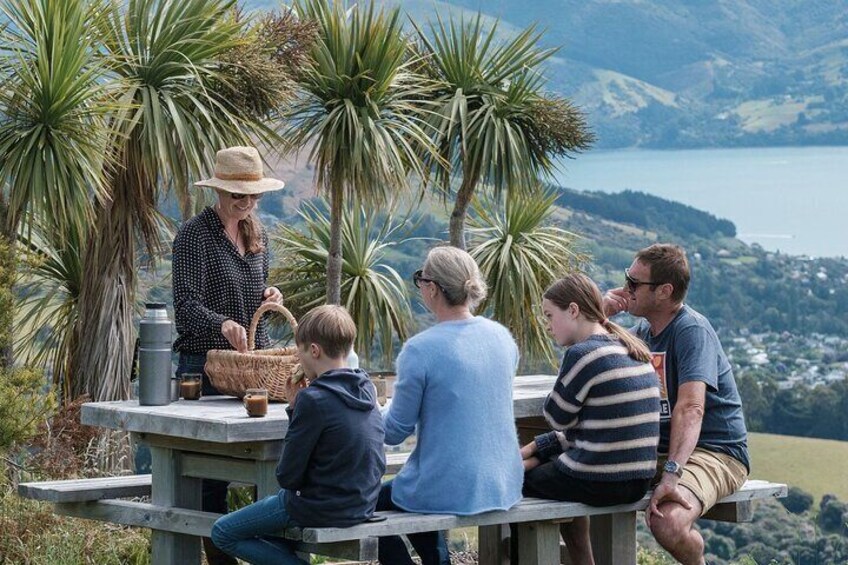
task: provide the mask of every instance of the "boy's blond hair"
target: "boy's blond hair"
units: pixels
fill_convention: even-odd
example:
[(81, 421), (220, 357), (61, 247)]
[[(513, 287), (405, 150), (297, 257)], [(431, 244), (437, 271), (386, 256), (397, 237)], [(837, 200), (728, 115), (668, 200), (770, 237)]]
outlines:
[(314, 308), (302, 317), (295, 333), (295, 340), (298, 346), (314, 343), (318, 344), (328, 357), (336, 359), (346, 357), (351, 350), (357, 333), (355, 325), (349, 313), (344, 307), (336, 305), (322, 305)]

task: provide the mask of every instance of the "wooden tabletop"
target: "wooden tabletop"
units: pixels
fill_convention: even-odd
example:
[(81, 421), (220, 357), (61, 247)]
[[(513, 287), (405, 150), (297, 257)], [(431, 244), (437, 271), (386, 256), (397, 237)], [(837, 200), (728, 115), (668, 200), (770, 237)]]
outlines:
[[(285, 411), (286, 404), (270, 403), (267, 416), (259, 418), (248, 417), (241, 401), (232, 396), (203, 397), (196, 401), (180, 400), (164, 406), (140, 406), (137, 400), (87, 403), (82, 406), (81, 422), (86, 425), (133, 432), (156, 434), (204, 441), (226, 443), (283, 440), (288, 426), (288, 418)], [(548, 375), (528, 375), (516, 377), (513, 392), (515, 418), (521, 418), (541, 415), (544, 400), (552, 388), (556, 376)]]

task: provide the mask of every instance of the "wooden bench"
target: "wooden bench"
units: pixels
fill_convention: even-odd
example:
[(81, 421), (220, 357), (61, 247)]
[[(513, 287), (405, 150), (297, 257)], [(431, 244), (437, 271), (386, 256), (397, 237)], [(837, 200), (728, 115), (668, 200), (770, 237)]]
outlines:
[(137, 475), (39, 482), (29, 483), (22, 483), (18, 485), (18, 493), (21, 497), (57, 503), (79, 502), (121, 498), (133, 498), (149, 496), (151, 492), (151, 475), (147, 474)]
[[(635, 530), (636, 512), (646, 509), (649, 500), (648, 496), (633, 504), (602, 508), (573, 503), (527, 498), (508, 511), (490, 512), (471, 516), (431, 515), (401, 512), (380, 512), (387, 520), (367, 523), (347, 528), (290, 528), (282, 535), (297, 542), (301, 551), (349, 559), (376, 560), (378, 537), (466, 527), (480, 527), (480, 553), (499, 556), (508, 555), (508, 524), (516, 523), (520, 533), (519, 555), (523, 563), (559, 563), (559, 524), (579, 516), (593, 516), (592, 532), (597, 564), (635, 563), (636, 547)], [(116, 498), (142, 496), (150, 490), (149, 474), (137, 476), (21, 484), (18, 489), (21, 496), (54, 502), (56, 513), (66, 515), (195, 536), (208, 536), (218, 514), (174, 507), (164, 507), (141, 501), (121, 500)], [(724, 499), (704, 517), (709, 519), (739, 522), (752, 520), (754, 500), (787, 496), (787, 485), (750, 480), (736, 493)], [(397, 472), (407, 454), (389, 454), (391, 471)]]
[[(22, 483), (18, 487), (18, 493), (21, 497), (55, 503), (81, 502), (111, 499), (150, 497), (151, 491), (152, 476), (148, 474), (122, 476)], [(386, 454), (387, 464), (386, 475), (396, 474), (407, 460), (409, 453), (403, 452), (391, 452)]]
[[(286, 538), (314, 544), (336, 543), (356, 539), (476, 526), (480, 527), (495, 526), (503, 530), (505, 525), (511, 523), (517, 524), (520, 543), (518, 551), (521, 563), (559, 563), (559, 524), (576, 517), (594, 516), (592, 528), (594, 538), (604, 543), (597, 543), (596, 562), (617, 565), (636, 562), (635, 513), (646, 509), (650, 499), (650, 493), (641, 500), (632, 504), (601, 508), (575, 503), (526, 498), (510, 510), (491, 512), (471, 516), (429, 515), (401, 512), (381, 512), (387, 519), (381, 522), (366, 523), (347, 528), (293, 528), (286, 531)], [(753, 500), (786, 497), (787, 485), (753, 480), (747, 482), (739, 491), (721, 501), (704, 518), (725, 521), (751, 521), (753, 514)]]

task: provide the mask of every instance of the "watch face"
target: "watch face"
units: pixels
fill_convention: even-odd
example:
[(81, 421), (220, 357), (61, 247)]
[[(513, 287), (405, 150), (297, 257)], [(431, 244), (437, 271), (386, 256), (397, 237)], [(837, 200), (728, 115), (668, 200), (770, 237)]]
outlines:
[(664, 471), (675, 474), (680, 474), (680, 466), (677, 462), (669, 460), (665, 462), (664, 467)]

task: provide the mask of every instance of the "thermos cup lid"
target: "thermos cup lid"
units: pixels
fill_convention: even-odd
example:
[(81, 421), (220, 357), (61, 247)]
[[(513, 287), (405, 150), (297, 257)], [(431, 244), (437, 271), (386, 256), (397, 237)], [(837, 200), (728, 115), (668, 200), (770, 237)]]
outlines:
[(157, 302), (153, 302), (151, 303), (146, 303), (146, 305), (145, 305), (147, 309), (166, 309), (166, 305), (165, 303)]

